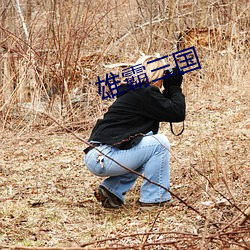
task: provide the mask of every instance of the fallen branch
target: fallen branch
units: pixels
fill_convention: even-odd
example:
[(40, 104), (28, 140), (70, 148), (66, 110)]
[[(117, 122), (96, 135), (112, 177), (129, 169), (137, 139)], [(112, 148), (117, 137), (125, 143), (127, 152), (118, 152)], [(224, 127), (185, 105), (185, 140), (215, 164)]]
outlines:
[[(189, 241), (193, 241), (193, 246), (195, 245), (194, 241), (201, 240), (206, 240), (210, 242), (218, 242), (222, 243), (223, 242), (227, 245), (241, 247), (242, 249), (249, 250), (250, 248), (245, 244), (240, 243), (232, 240), (232, 235), (239, 235), (245, 233), (250, 233), (250, 229), (244, 229), (236, 231), (229, 231), (225, 233), (215, 234), (209, 234), (204, 237), (203, 235), (200, 236), (197, 234), (178, 232), (168, 231), (170, 232), (154, 232), (138, 233), (127, 235), (117, 236), (119, 237), (108, 238), (101, 240), (90, 242), (83, 244), (78, 247), (36, 247), (16, 246), (0, 245), (0, 249), (23, 250), (84, 250), (86, 246), (88, 250), (94, 249), (96, 250), (121, 249), (140, 249), (147, 246), (157, 246), (172, 245), (176, 243), (180, 243), (185, 242), (185, 245)], [(117, 241), (126, 238), (133, 238), (139, 236), (148, 236), (150, 235), (156, 236), (169, 235), (165, 239), (165, 241), (153, 242), (145, 242), (141, 244), (128, 245), (124, 245), (120, 244), (120, 246), (115, 245), (115, 243), (112, 243), (112, 246), (103, 247), (89, 248), (88, 246), (107, 242), (108, 241)], [(167, 238), (170, 241), (166, 241)]]

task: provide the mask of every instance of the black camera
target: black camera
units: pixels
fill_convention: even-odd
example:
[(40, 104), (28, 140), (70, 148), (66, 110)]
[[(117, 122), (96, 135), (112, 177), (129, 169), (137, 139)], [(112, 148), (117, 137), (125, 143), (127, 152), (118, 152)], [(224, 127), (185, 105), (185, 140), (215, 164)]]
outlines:
[(165, 76), (169, 75), (173, 75), (174, 71), (174, 68), (170, 68), (164, 71), (164, 75), (167, 75)]
[(181, 86), (182, 81), (183, 77), (183, 71), (184, 70), (180, 69), (181, 71), (176, 67), (172, 67), (174, 68), (168, 68), (168, 69), (164, 71), (164, 76), (165, 76), (163, 81), (163, 85), (165, 89), (170, 85), (175, 86)]
[(168, 68), (168, 69), (164, 71), (164, 75), (167, 76), (171, 76), (176, 75), (177, 72), (177, 75), (181, 75), (179, 76), (183, 75), (183, 70), (182, 68), (172, 67), (170, 68)]

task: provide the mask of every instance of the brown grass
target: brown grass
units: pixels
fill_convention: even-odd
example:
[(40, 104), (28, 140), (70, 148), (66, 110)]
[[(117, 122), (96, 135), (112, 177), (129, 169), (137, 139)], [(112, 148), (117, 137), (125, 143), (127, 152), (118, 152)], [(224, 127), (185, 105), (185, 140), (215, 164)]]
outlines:
[[(249, 249), (250, 228), (248, 219), (240, 226), (249, 203), (249, 136), (250, 121), (249, 116), (249, 62), (249, 5), (248, 1), (214, 2), (199, 1), (195, 3), (182, 1), (177, 2), (173, 17), (174, 41), (168, 41), (168, 3), (164, 1), (153, 1), (150, 9), (146, 1), (91, 1), (79, 2), (71, 0), (66, 2), (59, 1), (57, 5), (49, 5), (50, 1), (32, 2), (32, 7), (20, 1), (30, 35), (30, 45), (26, 41), (20, 21), (12, 2), (0, 4), (1, 21), (0, 28), (0, 73), (0, 124), (1, 128), (0, 149), (0, 248), (9, 250), (10, 246), (35, 247), (56, 247), (61, 248), (82, 246), (86, 249), (180, 249)], [(109, 69), (102, 66), (119, 62), (133, 62), (142, 52), (146, 53), (150, 47), (151, 52), (163, 54), (175, 52), (179, 35), (182, 34), (181, 46), (195, 46), (202, 68), (185, 75), (183, 90), (187, 99), (187, 114), (184, 134), (177, 138), (170, 133), (169, 124), (163, 123), (160, 131), (167, 135), (171, 143), (171, 191), (207, 217), (207, 221), (176, 199), (173, 199), (173, 207), (149, 212), (142, 212), (136, 203), (139, 196), (140, 179), (127, 196), (125, 207), (115, 211), (105, 210), (95, 201), (92, 190), (102, 180), (87, 171), (82, 160), (83, 143), (64, 131), (57, 125), (40, 113), (45, 111), (86, 140), (96, 120), (102, 115), (113, 100), (102, 101), (95, 83), (97, 76), (103, 77), (110, 71), (120, 73), (122, 68)], [(174, 128), (180, 129), (179, 123)]]

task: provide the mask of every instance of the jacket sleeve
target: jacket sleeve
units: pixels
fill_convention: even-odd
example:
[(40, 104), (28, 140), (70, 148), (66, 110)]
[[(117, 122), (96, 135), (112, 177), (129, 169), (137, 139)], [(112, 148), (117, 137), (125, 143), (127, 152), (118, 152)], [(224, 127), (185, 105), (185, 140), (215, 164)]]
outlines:
[(185, 120), (185, 114), (186, 108), (185, 101), (185, 97), (182, 92), (181, 88), (176, 86), (172, 86), (173, 89), (170, 89), (167, 94), (161, 93), (158, 88), (149, 86), (145, 92), (143, 104), (145, 115), (154, 120), (160, 121), (173, 122), (180, 122)]

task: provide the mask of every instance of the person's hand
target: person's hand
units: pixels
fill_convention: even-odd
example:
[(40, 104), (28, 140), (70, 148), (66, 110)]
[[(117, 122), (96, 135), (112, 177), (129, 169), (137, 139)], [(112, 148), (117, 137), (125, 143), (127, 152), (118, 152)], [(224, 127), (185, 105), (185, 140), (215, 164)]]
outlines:
[(176, 66), (175, 68), (168, 70), (165, 71), (165, 74), (167, 77), (163, 79), (163, 85), (165, 89), (167, 89), (171, 86), (176, 86), (180, 87), (183, 79), (183, 76), (179, 74), (179, 72)]

